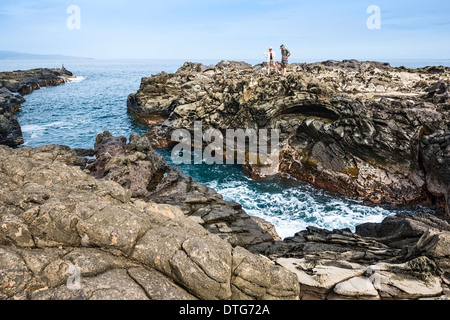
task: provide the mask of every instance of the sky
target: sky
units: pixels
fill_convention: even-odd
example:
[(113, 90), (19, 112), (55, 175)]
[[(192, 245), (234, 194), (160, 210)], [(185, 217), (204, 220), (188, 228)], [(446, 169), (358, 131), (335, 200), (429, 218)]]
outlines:
[[(355, 59), (450, 59), (450, 1), (446, 0), (338, 0), (133, 0), (0, 0), (0, 51), (15, 51), (38, 54), (57, 54), (106, 59), (260, 59), (270, 45), (277, 49), (284, 43), (296, 60)], [(372, 5), (380, 7), (381, 29), (369, 29), (366, 22), (373, 15), (366, 10)], [(73, 20), (73, 11), (67, 14), (67, 9), (75, 4), (80, 10), (79, 19)], [(70, 29), (66, 21), (79, 23), (80, 28)]]

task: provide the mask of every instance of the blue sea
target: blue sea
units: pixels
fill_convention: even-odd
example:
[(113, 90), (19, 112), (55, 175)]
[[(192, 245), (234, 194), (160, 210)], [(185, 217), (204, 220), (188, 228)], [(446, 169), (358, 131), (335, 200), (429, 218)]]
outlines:
[[(146, 77), (160, 72), (174, 72), (185, 62), (180, 60), (87, 60), (65, 62), (65, 67), (79, 77), (79, 81), (55, 87), (47, 87), (27, 95), (21, 111), (17, 113), (17, 118), (22, 127), (25, 142), (25, 146), (35, 147), (47, 144), (63, 144), (75, 148), (92, 148), (98, 133), (108, 130), (114, 135), (122, 135), (127, 137), (132, 133), (142, 134), (150, 129), (146, 126), (138, 123), (127, 113), (126, 104), (128, 95), (137, 91), (142, 77)], [(381, 208), (364, 206), (361, 202), (339, 197), (316, 189), (304, 183), (285, 177), (276, 177), (263, 181), (253, 181), (244, 175), (239, 166), (216, 165), (210, 166), (204, 165), (183, 165), (179, 167), (196, 180), (207, 185), (222, 194), (226, 200), (240, 202), (248, 214), (264, 218), (274, 224), (281, 237), (291, 236), (309, 226), (331, 229), (351, 228), (353, 231), (356, 225), (367, 222), (380, 222), (384, 218), (397, 212)], [(49, 68), (60, 67), (64, 61), (0, 61), (0, 71), (23, 70), (44, 67)], [(402, 66), (413, 68), (431, 65), (443, 65), (450, 66), (450, 60), (394, 60), (389, 62), (394, 66)], [(171, 164), (170, 152), (162, 149), (160, 153)], [(215, 64), (219, 60), (198, 60), (205, 64)], [(247, 61), (255, 64), (262, 61)]]

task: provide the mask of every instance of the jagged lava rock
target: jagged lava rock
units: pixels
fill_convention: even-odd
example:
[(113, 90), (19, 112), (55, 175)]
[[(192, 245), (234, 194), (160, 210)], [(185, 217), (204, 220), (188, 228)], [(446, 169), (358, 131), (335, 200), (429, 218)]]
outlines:
[[(222, 62), (214, 67), (207, 67), (200, 64), (187, 63), (174, 74), (161, 73), (142, 80), (140, 89), (128, 98), (128, 110), (141, 120), (152, 119), (149, 123), (156, 124), (148, 134), (154, 142), (154, 147), (171, 147), (170, 138), (172, 130), (184, 128), (192, 131), (195, 121), (202, 121), (204, 128), (229, 129), (279, 129), (282, 138), (279, 169), (299, 179), (329, 191), (375, 204), (385, 204), (393, 206), (409, 206), (424, 205), (436, 207), (449, 219), (450, 155), (448, 145), (450, 118), (449, 81), (450, 67), (430, 67), (418, 69), (394, 68), (385, 63), (348, 60), (343, 62), (329, 61), (320, 63), (291, 65), (285, 77), (277, 75), (267, 76), (262, 65), (252, 66), (242, 63)], [(259, 165), (244, 165), (244, 172), (254, 178), (265, 177)]]

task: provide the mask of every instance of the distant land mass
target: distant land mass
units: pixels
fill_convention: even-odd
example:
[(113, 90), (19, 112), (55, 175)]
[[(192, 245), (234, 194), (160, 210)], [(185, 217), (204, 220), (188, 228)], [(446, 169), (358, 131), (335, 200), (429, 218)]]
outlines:
[(25, 53), (10, 51), (0, 51), (0, 60), (93, 60), (92, 58), (80, 57), (68, 56), (52, 54), (42, 55), (44, 54), (33, 54)]

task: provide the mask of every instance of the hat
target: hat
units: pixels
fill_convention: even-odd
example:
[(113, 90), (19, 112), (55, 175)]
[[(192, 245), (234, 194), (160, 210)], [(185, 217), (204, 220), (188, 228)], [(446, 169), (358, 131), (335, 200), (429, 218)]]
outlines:
[(283, 44), (279, 47), (281, 48), (285, 48), (285, 45)]
[(273, 49), (271, 45), (268, 49), (271, 50)]

